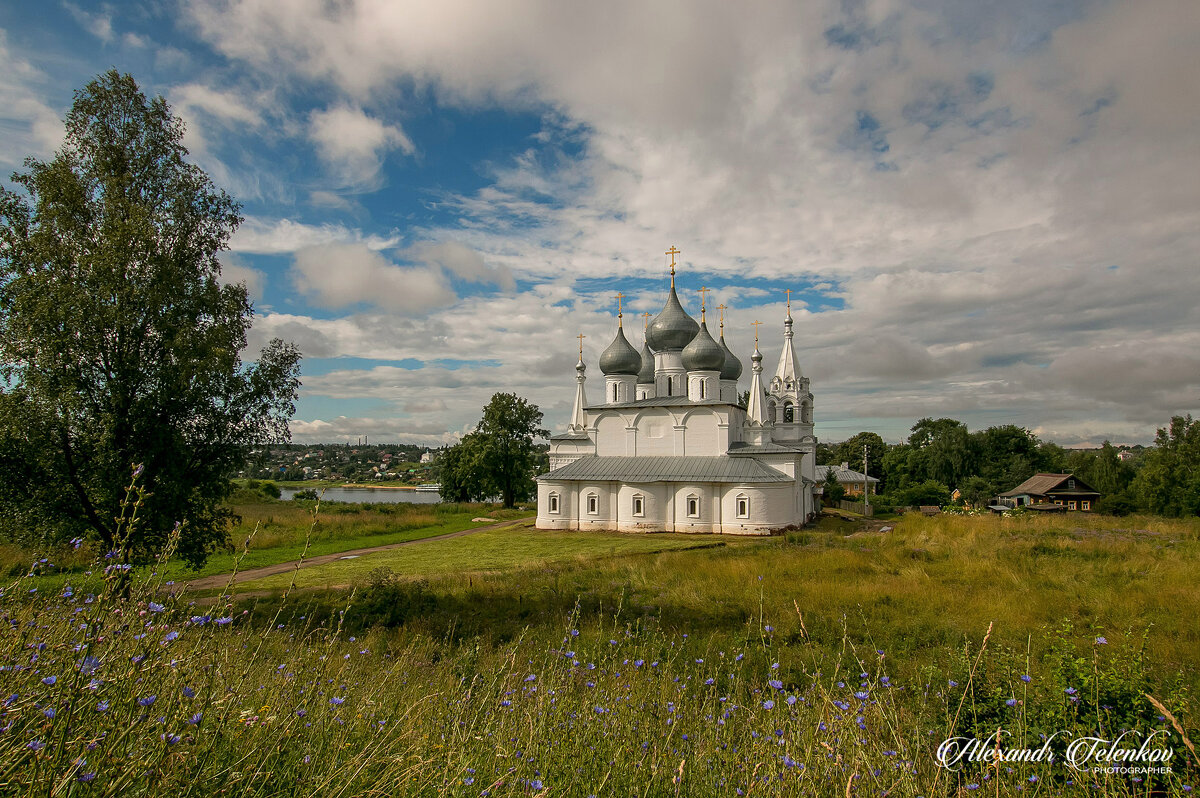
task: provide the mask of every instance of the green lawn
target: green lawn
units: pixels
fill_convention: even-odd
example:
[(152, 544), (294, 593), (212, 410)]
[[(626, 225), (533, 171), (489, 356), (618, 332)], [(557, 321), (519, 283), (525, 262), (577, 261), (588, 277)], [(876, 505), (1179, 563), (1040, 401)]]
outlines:
[[(296, 576), (297, 587), (343, 586), (362, 583), (373, 569), (385, 567), (399, 575), (428, 577), (464, 573), (536, 568), (549, 563), (577, 562), (581, 564), (616, 555), (642, 554), (703, 547), (708, 548), (722, 546), (731, 541), (710, 536), (671, 534), (635, 535), (615, 533), (541, 531), (526, 525), (485, 531), (467, 536), (411, 547), (363, 555), (354, 559), (303, 569)], [(258, 590), (288, 587), (293, 575), (286, 574), (238, 584), (238, 590)]]

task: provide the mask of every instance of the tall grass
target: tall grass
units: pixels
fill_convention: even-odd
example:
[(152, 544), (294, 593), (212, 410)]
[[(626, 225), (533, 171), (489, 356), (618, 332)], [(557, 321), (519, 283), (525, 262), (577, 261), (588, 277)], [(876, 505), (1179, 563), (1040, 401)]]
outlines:
[[(513, 570), (505, 575), (450, 577), (421, 586), (379, 574), (362, 590), (311, 604), (239, 605), (230, 598), (200, 609), (154, 576), (128, 592), (108, 589), (99, 566), (50, 596), (19, 579), (0, 594), (2, 705), (0, 720), (0, 793), (36, 795), (740, 795), (1187, 795), (1196, 767), (1173, 726), (1145, 696), (1153, 693), (1188, 729), (1195, 672), (1152, 655), (1154, 629), (1103, 630), (1077, 625), (1067, 606), (1037, 639), (1005, 640), (1004, 624), (1039, 618), (995, 604), (993, 622), (975, 625), (971, 581), (1007, 572), (1041, 601), (1061, 590), (1041, 584), (1063, 556), (1082, 568), (1071, 584), (1100, 602), (1117, 595), (1091, 583), (1124, 560), (1133, 573), (1150, 566), (1146, 535), (1106, 527), (1077, 534), (1071, 527), (912, 520), (885, 536), (811, 532), (770, 544)], [(1172, 774), (1143, 777), (1074, 771), (1060, 763), (968, 764), (956, 772), (937, 767), (932, 756), (941, 740), (956, 735), (985, 737), (1001, 727), (1013, 746), (1039, 745), (1051, 733), (1114, 735), (1124, 728), (1172, 732)], [(513, 636), (461, 631), (473, 602), (525, 596), (539, 607)], [(435, 603), (390, 629), (374, 626), (361, 606), (409, 597), (426, 590)], [(1184, 561), (1195, 556), (1195, 531), (1175, 526), (1150, 532)], [(918, 623), (937, 639), (909, 639), (906, 618), (888, 613), (927, 602)], [(457, 621), (437, 629), (438, 604), (458, 600)], [(961, 588), (952, 602), (967, 618), (954, 621), (936, 596)], [(1177, 581), (1175, 567), (1165, 561), (1147, 580)], [(898, 592), (891, 604), (868, 601), (881, 584)], [(980, 585), (985, 601), (1003, 593)]]

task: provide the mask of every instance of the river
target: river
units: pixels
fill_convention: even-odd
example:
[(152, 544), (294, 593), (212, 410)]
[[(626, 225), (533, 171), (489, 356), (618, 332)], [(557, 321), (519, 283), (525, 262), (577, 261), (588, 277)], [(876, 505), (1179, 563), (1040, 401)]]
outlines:
[[(410, 503), (431, 504), (440, 503), (440, 495), (436, 492), (419, 491), (407, 489), (360, 487), (331, 487), (327, 488), (313, 488), (326, 501), (365, 503)], [(299, 489), (281, 488), (281, 498), (289, 501)]]

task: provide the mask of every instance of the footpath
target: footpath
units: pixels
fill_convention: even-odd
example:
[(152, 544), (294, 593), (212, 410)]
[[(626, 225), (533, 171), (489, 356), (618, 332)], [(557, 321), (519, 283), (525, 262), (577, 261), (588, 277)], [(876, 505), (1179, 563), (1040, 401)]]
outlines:
[(314, 556), (303, 560), (295, 560), (239, 571), (234, 574), (217, 574), (188, 581), (185, 586), (188, 591), (199, 591), (210, 590), (285, 573), (289, 573), (295, 569), (316, 566), (373, 553), (460, 537), (491, 529), (496, 529), (528, 521), (529, 517), (478, 526), (455, 532), (408, 541)]

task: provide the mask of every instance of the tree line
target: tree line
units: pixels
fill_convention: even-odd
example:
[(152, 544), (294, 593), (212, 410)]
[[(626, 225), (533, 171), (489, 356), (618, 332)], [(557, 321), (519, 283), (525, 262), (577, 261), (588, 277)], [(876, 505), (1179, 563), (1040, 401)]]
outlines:
[(964, 503), (979, 507), (1001, 493), (1013, 489), (1036, 473), (1072, 473), (1102, 494), (1098, 510), (1122, 515), (1140, 511), (1174, 517), (1200, 514), (1200, 423), (1189, 415), (1173, 417), (1168, 426), (1158, 429), (1154, 446), (1139, 451), (1128, 462), (1119, 458), (1120, 451), (1106, 440), (1099, 449), (1069, 449), (1042, 440), (1025, 428), (1014, 425), (1001, 425), (971, 432), (963, 422), (949, 418), (922, 418), (914, 424), (906, 441), (888, 445), (876, 432), (862, 432), (838, 444), (818, 444), (817, 464), (846, 464), (862, 473), (865, 446), (868, 475), (879, 479), (877, 504), (901, 506), (948, 504), (955, 489)]

